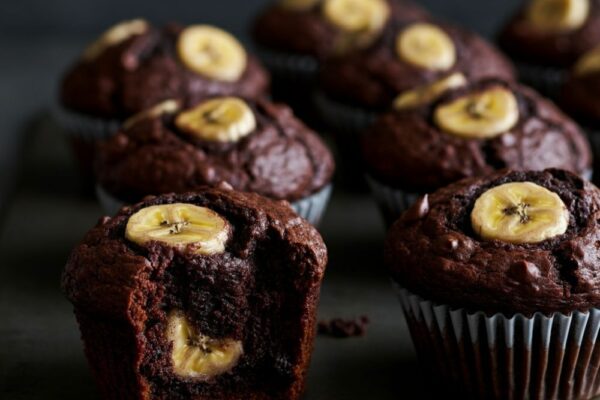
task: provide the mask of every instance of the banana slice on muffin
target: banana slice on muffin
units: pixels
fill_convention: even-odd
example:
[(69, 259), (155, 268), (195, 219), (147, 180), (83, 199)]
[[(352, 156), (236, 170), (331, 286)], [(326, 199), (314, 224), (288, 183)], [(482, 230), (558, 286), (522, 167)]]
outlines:
[(206, 101), (191, 109), (183, 112), (178, 115), (175, 121), (178, 128), (185, 132), (205, 140), (224, 142), (235, 142), (248, 135), (256, 129), (256, 118), (251, 108), (244, 100), (234, 97), (222, 97)]
[(469, 138), (491, 138), (509, 130), (516, 125), (519, 119), (519, 112), (517, 99), (511, 91), (502, 87), (492, 87), (481, 92), (461, 97), (448, 103), (437, 107), (434, 114), (435, 122), (445, 131), (460, 137)]
[(529, 20), (533, 26), (542, 31), (551, 32), (556, 32), (573, 30), (580, 27), (585, 23), (590, 11), (590, 5), (589, 0), (534, 0), (529, 7), (527, 15)]
[(210, 78), (230, 82), (237, 81), (241, 76), (246, 68), (247, 62), (247, 56), (243, 47), (236, 38), (224, 30), (208, 25), (193, 25), (183, 30), (180, 35), (177, 44), (178, 55), (183, 63), (192, 71)]
[(192, 248), (196, 254), (210, 255), (223, 252), (228, 239), (230, 230), (228, 222), (215, 212), (205, 207), (182, 203), (176, 203), (145, 207), (134, 214), (129, 218), (126, 228), (125, 235), (128, 240), (141, 245), (151, 241), (157, 241), (176, 248)]
[(449, 35), (440, 28), (430, 23), (415, 23), (403, 30), (396, 38), (396, 50), (399, 57), (404, 60), (418, 67), (431, 70), (446, 70), (452, 67), (456, 61), (456, 50), (453, 42)]
[(498, 240), (513, 243), (536, 243), (565, 233), (569, 223), (569, 212), (564, 203), (558, 195), (541, 186), (531, 182), (513, 182), (500, 185), (486, 191), (476, 200), (471, 216), (471, 220), (474, 231), (485, 239)]

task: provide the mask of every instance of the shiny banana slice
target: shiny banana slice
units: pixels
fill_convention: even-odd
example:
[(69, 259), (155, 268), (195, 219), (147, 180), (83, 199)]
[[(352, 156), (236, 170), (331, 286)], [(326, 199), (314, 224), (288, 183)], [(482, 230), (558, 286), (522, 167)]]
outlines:
[(177, 44), (177, 52), (184, 65), (194, 72), (212, 79), (230, 82), (237, 81), (246, 69), (247, 61), (246, 51), (236, 38), (224, 30), (208, 25), (194, 25), (187, 28), (180, 34)]
[(590, 4), (589, 0), (534, 0), (529, 7), (527, 15), (530, 23), (540, 31), (549, 32), (556, 32), (574, 30), (582, 26), (588, 17), (590, 10)]
[(498, 240), (511, 243), (536, 243), (565, 233), (569, 223), (569, 211), (558, 195), (541, 186), (531, 182), (513, 182), (500, 185), (485, 192), (476, 200), (471, 216), (472, 227), (482, 238), (490, 240)]
[(519, 112), (517, 99), (513, 93), (504, 87), (493, 87), (484, 91), (461, 97), (448, 103), (439, 105), (435, 110), (434, 117), (436, 124), (445, 131), (460, 137), (484, 139), (494, 137), (509, 130), (516, 125), (519, 119)]
[(181, 377), (205, 380), (224, 373), (234, 368), (238, 362), (243, 352), (242, 342), (231, 339), (213, 339), (197, 331), (188, 321), (183, 312), (176, 310), (170, 313), (168, 317), (167, 338), (172, 344), (171, 362), (175, 373)]
[(167, 114), (174, 114), (179, 110), (180, 106), (178, 101), (173, 99), (169, 99), (159, 103), (155, 105), (150, 108), (140, 112), (132, 116), (123, 122), (123, 129), (128, 129), (139, 122), (145, 119), (154, 118)]
[(135, 19), (121, 22), (113, 26), (106, 31), (95, 41), (84, 50), (83, 59), (87, 61), (90, 61), (96, 58), (108, 48), (123, 42), (133, 36), (142, 34), (148, 30), (149, 24), (144, 19)]
[(431, 102), (435, 100), (448, 90), (463, 86), (467, 83), (467, 80), (463, 74), (458, 72), (449, 75), (437, 81), (399, 94), (394, 101), (393, 105), (395, 109), (400, 110), (417, 107)]
[(282, 8), (287, 9), (293, 11), (304, 11), (309, 10), (316, 6), (322, 0), (279, 0), (278, 5)]
[(235, 142), (248, 135), (256, 129), (256, 118), (251, 108), (244, 100), (234, 97), (219, 97), (201, 103), (197, 106), (181, 113), (176, 117), (175, 124), (181, 130), (187, 133), (208, 141), (229, 142)]
[(575, 75), (580, 76), (588, 75), (593, 73), (600, 72), (600, 46), (599, 46), (583, 55), (578, 61), (574, 67), (574, 71)]
[(205, 207), (182, 203), (175, 203), (171, 204), (155, 205), (141, 209), (130, 217), (127, 224), (125, 235), (128, 240), (141, 245), (151, 241), (161, 242), (169, 246), (177, 248), (190, 248), (197, 254), (209, 255), (223, 253), (230, 231), (228, 222), (215, 212)]
[(442, 71), (450, 68), (456, 63), (456, 51), (455, 46), (451, 38), (440, 28), (432, 24), (426, 23), (414, 23), (399, 33), (396, 39), (396, 51), (398, 56), (403, 60), (418, 67), (430, 70), (435, 70)]
[(325, 17), (330, 23), (347, 32), (366, 34), (378, 32), (382, 30), (389, 16), (390, 11), (389, 6), (385, 0), (325, 0), (322, 10)]

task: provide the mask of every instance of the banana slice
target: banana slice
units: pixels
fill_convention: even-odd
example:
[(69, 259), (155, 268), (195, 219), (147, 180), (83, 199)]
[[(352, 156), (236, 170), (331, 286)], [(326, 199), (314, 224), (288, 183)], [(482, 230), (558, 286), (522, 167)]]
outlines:
[(248, 104), (240, 98), (232, 97), (221, 97), (206, 101), (191, 109), (181, 113), (176, 117), (175, 124), (181, 130), (187, 133), (208, 141), (229, 142), (235, 142), (248, 135), (256, 129), (256, 119), (252, 110)]
[(326, 19), (334, 25), (345, 31), (353, 33), (371, 34), (381, 31), (387, 20), (390, 12), (388, 4), (385, 0), (325, 0), (322, 11)]
[(534, 0), (529, 7), (528, 12), (528, 19), (532, 25), (541, 31), (550, 32), (556, 32), (574, 30), (580, 27), (585, 23), (590, 11), (590, 7), (589, 0)]
[(142, 209), (130, 217), (127, 224), (125, 235), (127, 239), (135, 243), (142, 245), (150, 241), (157, 241), (176, 248), (192, 248), (196, 254), (211, 255), (223, 252), (230, 233), (229, 225), (226, 220), (210, 209), (190, 204), (179, 203), (150, 206)]
[(321, 0), (279, 0), (278, 5), (283, 8), (293, 11), (304, 11), (309, 10), (316, 6)]
[(600, 46), (599, 46), (583, 55), (578, 61), (574, 67), (574, 71), (575, 75), (580, 76), (592, 74), (600, 71)]
[(446, 70), (452, 67), (456, 61), (456, 51), (455, 46), (452, 40), (443, 30), (436, 26), (428, 23), (414, 23), (399, 33), (396, 39), (396, 52), (400, 58), (418, 67), (431, 70)]
[(398, 95), (394, 101), (393, 105), (395, 109), (400, 110), (417, 107), (431, 102), (435, 100), (445, 92), (451, 89), (463, 86), (468, 82), (462, 73), (457, 72), (449, 75), (439, 80), (412, 90), (403, 92)]
[(146, 110), (140, 112), (132, 116), (123, 122), (123, 129), (128, 129), (139, 122), (145, 119), (154, 118), (166, 114), (174, 114), (179, 110), (180, 106), (178, 101), (173, 99), (169, 99), (157, 104)]
[(135, 19), (121, 22), (113, 26), (106, 31), (94, 42), (85, 49), (83, 55), (83, 60), (90, 61), (96, 58), (108, 48), (123, 42), (133, 36), (142, 34), (148, 30), (149, 24), (144, 19)]
[(196, 25), (186, 28), (180, 35), (177, 44), (178, 55), (182, 62), (191, 70), (199, 74), (213, 79), (230, 82), (237, 81), (246, 69), (247, 57), (245, 50), (235, 37), (223, 30), (209, 25)]
[(187, 378), (206, 380), (231, 370), (238, 362), (243, 352), (242, 342), (231, 339), (214, 339), (202, 334), (189, 324), (188, 320), (181, 311), (175, 310), (168, 315), (167, 338), (172, 344), (172, 350), (171, 359), (174, 371), (177, 375)]
[(511, 129), (519, 121), (519, 113), (517, 100), (512, 92), (502, 87), (493, 87), (482, 92), (462, 97), (449, 103), (438, 106), (435, 111), (434, 118), (437, 125), (447, 132), (460, 137), (484, 139), (494, 137)]
[(483, 193), (476, 201), (471, 216), (472, 227), (483, 239), (498, 240), (511, 243), (536, 243), (565, 233), (569, 223), (569, 213), (566, 206), (558, 195), (541, 186), (531, 182), (514, 182), (497, 186)]

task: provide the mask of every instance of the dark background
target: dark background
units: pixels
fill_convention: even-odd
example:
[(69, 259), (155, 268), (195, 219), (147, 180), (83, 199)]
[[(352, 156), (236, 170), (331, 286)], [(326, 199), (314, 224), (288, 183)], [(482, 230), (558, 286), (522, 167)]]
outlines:
[[(71, 306), (59, 290), (60, 274), (71, 249), (102, 214), (93, 198), (83, 198), (77, 189), (79, 180), (64, 138), (49, 113), (55, 102), (56, 86), (65, 67), (75, 59), (85, 45), (115, 21), (135, 17), (145, 17), (154, 22), (179, 21), (186, 23), (206, 22), (222, 26), (249, 42), (246, 33), (252, 18), (267, 0), (164, 1), (0, 0), (0, 400), (41, 399), (79, 400), (98, 398), (84, 356)], [(426, 399), (413, 349), (399, 305), (381, 268), (381, 252), (384, 230), (373, 201), (366, 194), (359, 196), (336, 190), (320, 230), (329, 249), (329, 264), (321, 295), (318, 318), (349, 317), (365, 314), (371, 319), (367, 335), (359, 339), (338, 340), (321, 337), (317, 339), (309, 376), (306, 400), (403, 399)], [(439, 17), (469, 27), (491, 38), (520, 0), (421, 0), (422, 4)]]

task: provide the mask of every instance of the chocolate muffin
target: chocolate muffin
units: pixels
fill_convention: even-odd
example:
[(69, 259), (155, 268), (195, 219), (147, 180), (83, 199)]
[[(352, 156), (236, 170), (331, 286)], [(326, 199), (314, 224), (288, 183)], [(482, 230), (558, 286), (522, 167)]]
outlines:
[(387, 109), (398, 94), (441, 79), (453, 73), (460, 72), (470, 81), (492, 76), (504, 78), (509, 80), (513, 78), (513, 70), (509, 61), (482, 38), (466, 30), (446, 23), (393, 21), (387, 27), (379, 40), (369, 48), (352, 52), (346, 55), (329, 59), (324, 63), (320, 76), (320, 87), (316, 99), (318, 108), (325, 121), (338, 132), (362, 132), (373, 119), (376, 113)]
[[(519, 170), (542, 170), (548, 168), (562, 168), (588, 178), (591, 174), (591, 151), (585, 137), (576, 124), (563, 114), (555, 105), (532, 90), (519, 84), (494, 78), (468, 83), (456, 75), (450, 79), (400, 95), (395, 102), (394, 108), (380, 117), (362, 138), (362, 150), (369, 183), (387, 221), (391, 222), (419, 196), (466, 177), (485, 175), (504, 168)], [(441, 94), (436, 91), (449, 88)], [(436, 94), (441, 97), (431, 99)]]
[(376, 40), (390, 20), (421, 20), (428, 14), (409, 0), (278, 0), (268, 5), (255, 21), (253, 27), (253, 34), (259, 54), (273, 75), (273, 93), (275, 97), (293, 105), (295, 110), (303, 111), (306, 116), (313, 116), (310, 107), (310, 98), (320, 62), (332, 56), (345, 53), (355, 48), (364, 48)]
[(81, 57), (72, 65), (63, 78), (60, 90), (60, 107), (57, 111), (57, 117), (76, 147), (77, 155), (82, 159), (84, 168), (90, 168), (89, 162), (93, 157), (93, 142), (114, 133), (122, 120), (163, 100), (173, 98), (189, 101), (196, 101), (210, 95), (224, 95), (237, 94), (253, 98), (263, 95), (269, 86), (269, 76), (254, 56), (248, 55), (240, 43), (227, 32), (209, 25), (195, 25), (184, 27), (174, 24), (159, 28), (142, 19), (120, 22), (111, 28), (86, 48)]
[(198, 187), (226, 181), (237, 190), (255, 192), (274, 199), (290, 201), (300, 214), (314, 223), (318, 222), (324, 210), (330, 194), (334, 163), (331, 153), (319, 137), (296, 118), (287, 106), (262, 99), (254, 100), (231, 96), (220, 96), (206, 99), (194, 105), (183, 106), (173, 100), (164, 102), (129, 119), (115, 135), (99, 144), (96, 167), (100, 199), (106, 203), (108, 213), (114, 212), (124, 203), (137, 202), (147, 195), (174, 192), (178, 193), (193, 190)]
[(600, 351), (597, 338), (600, 321), (600, 285), (597, 277), (600, 266), (598, 255), (600, 192), (595, 186), (566, 171), (552, 169), (543, 171), (502, 171), (483, 178), (468, 178), (423, 197), (393, 225), (386, 240), (385, 261), (398, 290), (417, 352), (427, 371), (427, 377), (446, 394), (451, 393), (466, 398), (496, 399), (517, 398), (544, 399), (588, 399), (600, 394), (597, 356)]
[(549, 96), (556, 96), (564, 79), (567, 70), (577, 59), (597, 45), (600, 40), (600, 0), (533, 0), (527, 2), (505, 26), (499, 36), (499, 43), (503, 50), (515, 59), (522, 80)]
[(298, 399), (303, 390), (315, 332), (315, 318), (320, 286), (327, 260), (326, 247), (315, 229), (295, 215), (286, 205), (257, 195), (214, 188), (193, 193), (155, 197), (134, 206), (125, 208), (115, 217), (102, 219), (72, 252), (62, 278), (63, 289), (74, 306), (88, 360), (104, 399)]

